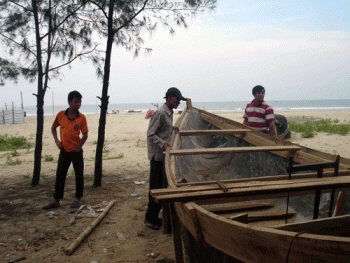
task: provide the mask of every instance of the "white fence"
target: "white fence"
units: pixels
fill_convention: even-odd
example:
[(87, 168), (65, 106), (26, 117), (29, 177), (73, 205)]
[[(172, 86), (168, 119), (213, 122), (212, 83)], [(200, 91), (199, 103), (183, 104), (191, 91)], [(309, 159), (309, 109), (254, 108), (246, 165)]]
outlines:
[(1, 110), (0, 113), (0, 125), (7, 124), (14, 124), (25, 123), (24, 117), (24, 113), (22, 109), (13, 109), (9, 110)]

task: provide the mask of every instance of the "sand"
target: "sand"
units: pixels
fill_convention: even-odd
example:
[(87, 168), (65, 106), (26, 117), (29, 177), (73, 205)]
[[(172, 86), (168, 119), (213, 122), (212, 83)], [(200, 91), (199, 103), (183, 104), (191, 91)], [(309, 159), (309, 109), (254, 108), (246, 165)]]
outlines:
[[(103, 221), (70, 257), (66, 256), (63, 252), (91, 223), (95, 219), (86, 217), (78, 218), (71, 224), (72, 210), (69, 206), (74, 197), (74, 175), (72, 167), (68, 173), (65, 195), (60, 208), (50, 212), (42, 210), (42, 206), (52, 199), (56, 167), (59, 151), (54, 143), (50, 130), (54, 116), (45, 116), (40, 184), (36, 187), (31, 187), (36, 129), (36, 117), (27, 117), (24, 124), (0, 125), (0, 135), (23, 136), (32, 144), (32, 148), (17, 150), (19, 156), (12, 156), (12, 152), (0, 152), (1, 169), (0, 174), (0, 258), (7, 263), (21, 258), (27, 262), (146, 262), (160, 261), (165, 262), (174, 262), (175, 257), (172, 236), (147, 228), (143, 222), (148, 200), (148, 186), (149, 162), (147, 158), (146, 135), (149, 120), (140, 114), (109, 114), (107, 119), (104, 154), (102, 187), (97, 188), (93, 187), (94, 165), (99, 119), (99, 115), (87, 115), (89, 138), (84, 146), (85, 170), (85, 188), (83, 205), (104, 205), (112, 200), (118, 200)], [(293, 133), (290, 141), (301, 145), (344, 157), (350, 158), (350, 145), (349, 134), (345, 136), (318, 132), (314, 138), (302, 138), (300, 134)], [(289, 119), (303, 118), (325, 118), (338, 119), (342, 123), (350, 123), (350, 111), (297, 111), (275, 112), (285, 116)], [(242, 122), (242, 113), (222, 113), (221, 116)], [(10, 165), (11, 161), (21, 161), (20, 165)], [(52, 156), (54, 161), (46, 161)], [(135, 192), (140, 196), (134, 197)], [(176, 114), (175, 119), (180, 115)]]

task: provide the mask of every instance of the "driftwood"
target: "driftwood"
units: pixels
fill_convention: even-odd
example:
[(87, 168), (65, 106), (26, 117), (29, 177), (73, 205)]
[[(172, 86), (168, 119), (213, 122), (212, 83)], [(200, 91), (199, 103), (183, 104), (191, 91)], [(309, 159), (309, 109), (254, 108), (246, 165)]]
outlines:
[(76, 249), (83, 241), (103, 219), (107, 214), (110, 210), (116, 201), (114, 200), (110, 202), (104, 210), (89, 226), (83, 233), (81, 233), (79, 237), (65, 250), (65, 254), (68, 255), (68, 256), (73, 254), (73, 253)]

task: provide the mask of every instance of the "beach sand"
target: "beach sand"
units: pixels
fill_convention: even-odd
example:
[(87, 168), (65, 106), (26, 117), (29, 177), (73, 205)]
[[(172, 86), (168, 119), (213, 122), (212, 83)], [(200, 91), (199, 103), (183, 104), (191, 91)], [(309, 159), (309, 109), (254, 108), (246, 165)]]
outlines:
[[(72, 213), (69, 207), (74, 197), (75, 186), (73, 168), (69, 169), (64, 198), (59, 209), (49, 212), (42, 209), (43, 205), (51, 201), (54, 188), (55, 173), (59, 151), (54, 143), (50, 129), (54, 116), (45, 116), (40, 184), (36, 187), (31, 187), (36, 129), (36, 117), (27, 117), (24, 124), (0, 125), (0, 135), (23, 136), (32, 144), (32, 148), (17, 150), (19, 156), (12, 156), (12, 152), (0, 152), (0, 187), (1, 191), (0, 202), (0, 257), (7, 262), (26, 257), (27, 262), (136, 262), (152, 262), (160, 260), (164, 262), (175, 262), (172, 235), (163, 235), (162, 231), (155, 231), (146, 227), (143, 222), (148, 200), (148, 188), (149, 162), (147, 158), (146, 133), (150, 121), (140, 114), (108, 114), (106, 126), (102, 186), (97, 188), (93, 187), (94, 163), (98, 133), (99, 115), (86, 115), (89, 129), (89, 138), (84, 146), (85, 170), (85, 188), (83, 205), (103, 205), (113, 200), (117, 201), (105, 219), (76, 250), (72, 256), (65, 256), (63, 251), (87, 228), (94, 219), (86, 217), (78, 218), (71, 224)], [(313, 138), (304, 138), (293, 132), (290, 141), (307, 147), (350, 158), (350, 145), (349, 134), (345, 136), (320, 132)], [(286, 116), (288, 120), (300, 118), (326, 118), (337, 119), (342, 123), (350, 123), (350, 111), (333, 110), (335, 111), (297, 111), (275, 112)], [(221, 113), (220, 116), (242, 122), (242, 113)], [(16, 165), (10, 165), (17, 160), (22, 162)], [(51, 156), (53, 161), (44, 160)], [(135, 197), (130, 194), (140, 194)], [(176, 114), (174, 120), (180, 115)]]

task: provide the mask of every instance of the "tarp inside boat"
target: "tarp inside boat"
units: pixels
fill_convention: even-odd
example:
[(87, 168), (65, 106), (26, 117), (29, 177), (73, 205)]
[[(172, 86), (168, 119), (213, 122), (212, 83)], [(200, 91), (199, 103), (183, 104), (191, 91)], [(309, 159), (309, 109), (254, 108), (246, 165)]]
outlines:
[[(176, 167), (176, 175), (178, 180), (184, 178), (188, 183), (195, 182), (213, 181), (268, 176), (283, 175), (287, 174), (286, 168), (288, 165), (288, 160), (284, 158), (269, 152), (249, 152), (248, 153), (218, 154), (185, 155), (177, 156)], [(229, 147), (248, 147), (252, 145), (233, 135), (217, 135), (196, 136), (182, 136), (180, 149), (220, 148)], [(289, 211), (297, 211), (297, 215), (292, 222), (301, 222), (312, 219), (313, 215), (314, 199), (314, 195), (295, 196), (289, 198)], [(201, 118), (200, 113), (197, 109), (192, 109), (188, 111), (189, 117), (185, 130), (209, 130), (219, 129)], [(319, 218), (323, 218), (327, 217), (330, 200), (330, 194), (322, 194), (319, 209)], [(281, 198), (274, 201), (274, 211), (286, 211), (287, 198)]]

